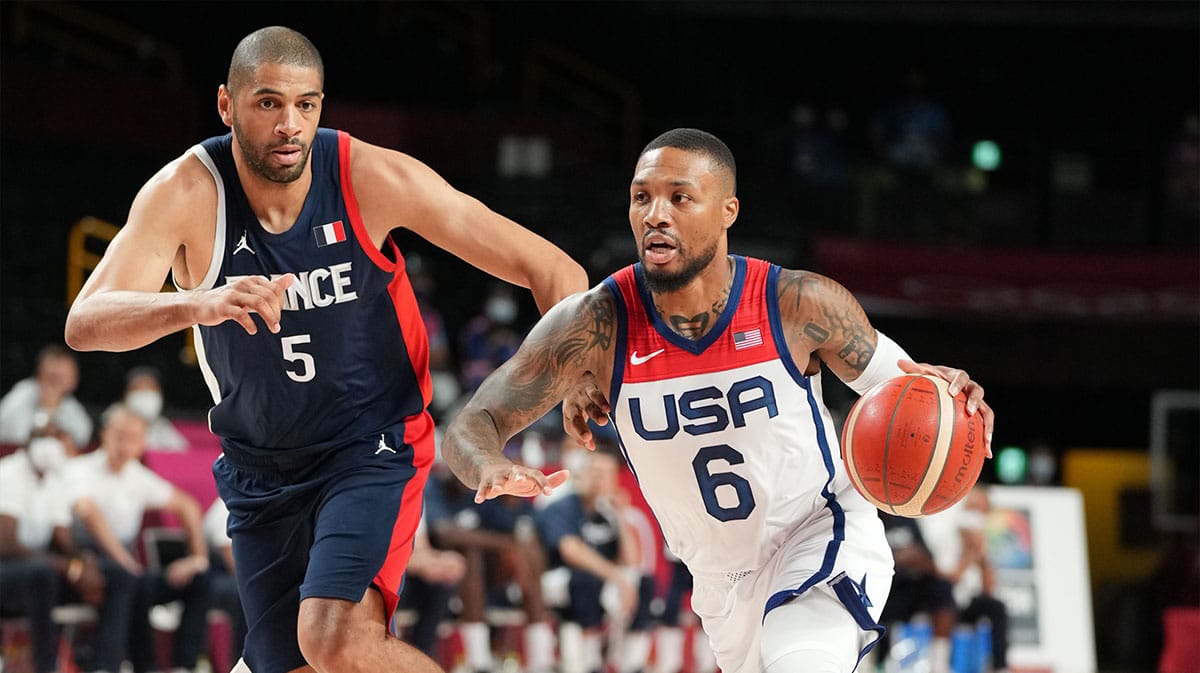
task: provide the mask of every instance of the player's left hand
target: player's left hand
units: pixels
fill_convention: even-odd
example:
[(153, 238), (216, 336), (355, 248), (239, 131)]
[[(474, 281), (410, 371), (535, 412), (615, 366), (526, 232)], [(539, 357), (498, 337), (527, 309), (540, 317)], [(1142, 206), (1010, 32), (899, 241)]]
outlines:
[(602, 426), (608, 423), (608, 414), (611, 410), (607, 397), (599, 387), (594, 374), (590, 371), (586, 371), (568, 396), (562, 401), (563, 431), (589, 449), (595, 450), (594, 436), (588, 426), (589, 419)]
[(965, 407), (968, 415), (981, 413), (984, 423), (986, 456), (992, 458), (991, 446), (994, 426), (994, 413), (984, 398), (984, 388), (978, 383), (972, 380), (966, 371), (952, 367), (913, 362), (908, 360), (900, 360), (898, 364), (901, 370), (910, 374), (925, 374), (940, 377), (948, 382), (948, 392), (953, 396), (957, 396), (959, 392), (965, 392), (967, 396)]
[(480, 480), (474, 501), (478, 504), (501, 495), (514, 495), (522, 497), (533, 497), (539, 495), (548, 495), (556, 488), (566, 482), (569, 475), (568, 470), (560, 470), (549, 475), (543, 474), (540, 470), (517, 464), (493, 464), (481, 469)]

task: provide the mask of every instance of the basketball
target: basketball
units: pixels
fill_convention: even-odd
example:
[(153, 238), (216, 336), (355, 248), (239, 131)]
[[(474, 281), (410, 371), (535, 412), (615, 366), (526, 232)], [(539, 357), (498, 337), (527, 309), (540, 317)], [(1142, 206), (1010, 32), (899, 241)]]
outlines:
[(919, 517), (943, 511), (962, 499), (978, 479), (985, 459), (983, 422), (981, 414), (968, 415), (965, 410), (966, 394), (951, 396), (948, 391), (948, 382), (938, 377), (912, 374), (896, 377), (872, 387), (851, 407), (842, 434), (842, 458), (853, 485), (869, 501), (882, 511), (908, 517)]

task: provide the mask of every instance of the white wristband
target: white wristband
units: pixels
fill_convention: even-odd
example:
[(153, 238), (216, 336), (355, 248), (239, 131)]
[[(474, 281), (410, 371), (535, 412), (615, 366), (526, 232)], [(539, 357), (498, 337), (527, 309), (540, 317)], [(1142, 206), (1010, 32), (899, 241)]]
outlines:
[(876, 331), (877, 343), (876, 348), (866, 368), (859, 377), (845, 383), (853, 390), (860, 395), (864, 394), (871, 388), (877, 384), (904, 374), (897, 364), (899, 360), (911, 360), (910, 356), (896, 343), (881, 332)]

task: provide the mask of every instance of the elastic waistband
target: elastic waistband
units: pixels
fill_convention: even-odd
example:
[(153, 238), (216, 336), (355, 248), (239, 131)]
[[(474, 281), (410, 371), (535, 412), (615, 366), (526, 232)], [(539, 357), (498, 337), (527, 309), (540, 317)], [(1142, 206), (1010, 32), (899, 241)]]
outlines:
[(306, 467), (322, 460), (337, 451), (337, 447), (332, 445), (309, 447), (299, 449), (272, 451), (249, 451), (227, 442), (222, 442), (223, 452), (221, 458), (236, 468), (251, 471), (279, 470), (288, 471)]

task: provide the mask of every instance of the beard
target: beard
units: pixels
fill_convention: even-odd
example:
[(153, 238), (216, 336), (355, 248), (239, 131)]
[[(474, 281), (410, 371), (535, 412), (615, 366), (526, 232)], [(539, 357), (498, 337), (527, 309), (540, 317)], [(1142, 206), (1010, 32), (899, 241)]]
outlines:
[[(247, 164), (255, 175), (269, 181), (281, 184), (291, 183), (302, 176), (307, 165), (311, 149), (310, 145), (297, 137), (292, 139), (259, 149), (248, 145), (236, 115), (233, 119), (234, 136), (245, 159)], [(281, 167), (273, 165), (270, 160), (270, 154), (274, 148), (286, 144), (293, 144), (301, 147), (302, 159), (296, 165)]]
[[(689, 258), (684, 255), (684, 249), (680, 247), (679, 252), (685, 263), (678, 271), (668, 272), (657, 270), (652, 271), (643, 264), (643, 272), (646, 283), (651, 292), (660, 294), (678, 291), (684, 288), (706, 268), (715, 257), (717, 249), (717, 241), (713, 240), (710, 245), (696, 256)], [(639, 257), (644, 256), (644, 251), (639, 251)]]

